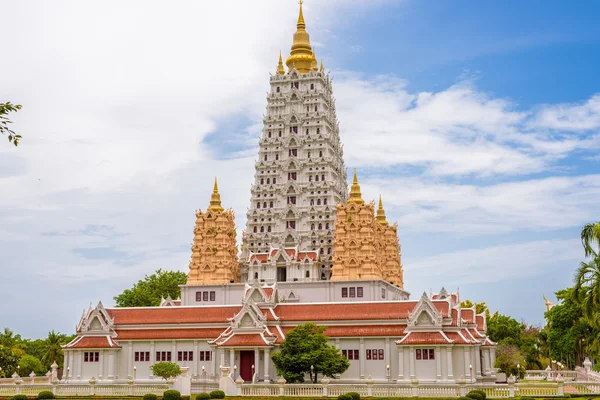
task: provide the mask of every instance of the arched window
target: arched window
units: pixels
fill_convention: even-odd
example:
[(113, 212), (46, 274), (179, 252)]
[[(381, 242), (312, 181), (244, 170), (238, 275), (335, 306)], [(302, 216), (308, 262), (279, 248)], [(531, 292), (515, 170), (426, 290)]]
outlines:
[(309, 175), (309, 182), (312, 182), (312, 175)]
[(319, 157), (323, 157), (323, 152), (321, 151), (319, 151)]
[(315, 181), (319, 181), (319, 176), (317, 175), (315, 175)]
[(323, 255), (324, 254), (324, 250), (322, 247), (320, 250), (320, 254)]
[(280, 137), (282, 137), (282, 132), (283, 131), (279, 130), (278, 135)]
[(330, 227), (329, 223), (326, 223), (325, 229), (328, 230), (330, 229)]
[(272, 228), (270, 227), (272, 226), (268, 226), (267, 231), (268, 232), (270, 233)]
[(255, 227), (257, 226), (253, 227), (253, 232), (256, 233), (257, 233), (257, 227)]
[(322, 225), (323, 224), (319, 223), (318, 228), (318, 230), (322, 230)]
[(265, 201), (263, 204), (263, 208), (267, 208), (267, 204)]
[(317, 112), (318, 110), (318, 105), (315, 105), (314, 111)]
[(271, 138), (272, 134), (270, 131), (268, 134), (268, 138)]
[(254, 275), (254, 279), (258, 279), (258, 272), (255, 272)]
[(323, 181), (325, 181), (325, 176), (326, 175), (322, 174), (321, 179)]
[(310, 150), (307, 154), (309, 159), (311, 158), (311, 153)]
[(314, 199), (311, 199), (310, 201), (310, 205), (313, 206), (314, 204)]
[(262, 233), (264, 233), (264, 226), (261, 226), (260, 231)]
[(317, 199), (317, 205), (321, 205), (321, 199)]
[(280, 92), (280, 88), (279, 85), (276, 89), (276, 92), (279, 93)]
[(257, 204), (257, 205), (256, 209), (257, 207), (259, 210), (261, 205), (259, 201)]
[(310, 88), (312, 90), (314, 90), (314, 85), (312, 82)]
[(315, 230), (315, 224), (311, 224), (311, 230)]
[(279, 156), (280, 155), (276, 154), (275, 159), (278, 160), (279, 160)]
[(267, 179), (266, 183), (269, 184), (270, 184), (270, 178), (267, 178)]
[(260, 183), (262, 186), (264, 183), (264, 178), (261, 178)]
[(305, 274), (306, 279), (307, 278), (310, 278), (310, 272), (307, 270)]
[(273, 208), (274, 204), (272, 200), (269, 204), (269, 208)]
[(317, 128), (317, 134), (320, 134), (320, 128)]
[(306, 129), (306, 134), (309, 135), (309, 129)]
[(273, 184), (276, 184), (276, 178), (273, 178)]
[(323, 201), (323, 204), (326, 205), (327, 205), (327, 199), (326, 197)]
[(331, 254), (332, 250), (331, 248), (328, 248), (328, 250), (327, 254)]

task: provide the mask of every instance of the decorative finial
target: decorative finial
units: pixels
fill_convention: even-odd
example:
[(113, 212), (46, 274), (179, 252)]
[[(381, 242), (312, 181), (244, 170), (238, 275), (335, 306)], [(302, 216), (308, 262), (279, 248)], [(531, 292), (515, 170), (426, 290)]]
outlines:
[(286, 63), (291, 72), (294, 68), (301, 73), (309, 73), (313, 68), (313, 50), (310, 44), (310, 37), (307, 31), (303, 13), (303, 1), (300, 1), (300, 7), (297, 26), (297, 30), (294, 34), (293, 43), (290, 56), (287, 58)]
[(347, 203), (364, 204), (364, 199), (363, 201), (362, 196), (358, 182), (356, 169), (354, 169), (354, 174), (353, 183), (351, 187), (350, 196)]
[(381, 195), (380, 195), (378, 208), (376, 218), (377, 223), (386, 226), (390, 224), (387, 222), (385, 212), (383, 208), (382, 197)]
[(316, 53), (313, 46), (312, 50), (313, 54), (312, 55), (312, 60), (311, 69), (314, 71), (318, 71), (318, 64), (316, 56)]
[(215, 176), (214, 187), (213, 192), (211, 196), (210, 205), (208, 209), (212, 211), (220, 212), (224, 211), (224, 209), (221, 204), (220, 194), (219, 193), (218, 188), (217, 179)]
[(321, 58), (320, 68), (320, 72), (323, 72), (324, 70), (324, 66), (323, 61)]
[(280, 50), (280, 54), (279, 61), (277, 71), (278, 74), (283, 75), (285, 74), (285, 70), (283, 64), (282, 56), (282, 52)]

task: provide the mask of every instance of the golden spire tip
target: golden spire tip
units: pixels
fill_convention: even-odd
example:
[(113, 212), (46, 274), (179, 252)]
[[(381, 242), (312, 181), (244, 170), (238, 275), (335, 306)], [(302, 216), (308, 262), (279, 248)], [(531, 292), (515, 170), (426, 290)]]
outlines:
[(354, 185), (358, 184), (357, 173), (357, 171), (355, 167), (354, 169), (354, 174), (353, 183)]
[(217, 179), (215, 176), (214, 182), (214, 186), (213, 193), (218, 193), (218, 186)]

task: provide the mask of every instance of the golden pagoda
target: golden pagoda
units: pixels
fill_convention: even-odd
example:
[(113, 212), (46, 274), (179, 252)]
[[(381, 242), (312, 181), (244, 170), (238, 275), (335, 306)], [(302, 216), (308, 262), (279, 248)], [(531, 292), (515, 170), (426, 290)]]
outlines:
[(286, 64), (291, 72), (294, 68), (301, 73), (306, 73), (312, 70), (317, 70), (317, 63), (312, 46), (310, 44), (310, 37), (306, 29), (303, 13), (303, 1), (301, 0), (300, 3), (300, 8), (297, 26), (297, 30), (294, 34), (293, 43), (290, 56), (286, 59)]
[(236, 233), (233, 210), (225, 210), (222, 206), (216, 178), (215, 177), (214, 187), (209, 206), (206, 212), (197, 211), (191, 260), (189, 265), (188, 284), (224, 284), (240, 281), (240, 273), (237, 255)]

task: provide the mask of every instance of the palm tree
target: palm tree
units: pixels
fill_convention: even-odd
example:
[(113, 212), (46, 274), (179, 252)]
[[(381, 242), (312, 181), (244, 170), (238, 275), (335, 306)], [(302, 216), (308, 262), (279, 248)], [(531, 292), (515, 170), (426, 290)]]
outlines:
[(5, 346), (3, 347), (10, 349), (14, 353), (19, 356), (21, 356), (25, 354), (24, 348), (25, 346), (22, 340), (20, 335), (14, 335), (14, 332), (8, 328), (4, 328), (4, 331), (0, 335), (0, 345)]
[(586, 257), (592, 256), (594, 257), (600, 255), (592, 247), (595, 243), (599, 249), (600, 247), (600, 220), (599, 222), (586, 224), (583, 229), (581, 233), (581, 238), (582, 242), (585, 252)]
[(64, 339), (63, 335), (58, 334), (51, 330), (45, 340), (44, 345), (44, 354), (42, 360), (44, 364), (49, 365), (55, 362), (60, 366), (63, 364), (64, 355), (63, 351), (62, 346)]
[(582, 304), (584, 312), (590, 323), (598, 325), (600, 321), (598, 311), (600, 308), (600, 255), (597, 255), (588, 261), (582, 261), (574, 277), (575, 284), (573, 292), (573, 298)]

